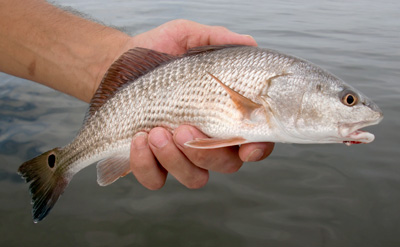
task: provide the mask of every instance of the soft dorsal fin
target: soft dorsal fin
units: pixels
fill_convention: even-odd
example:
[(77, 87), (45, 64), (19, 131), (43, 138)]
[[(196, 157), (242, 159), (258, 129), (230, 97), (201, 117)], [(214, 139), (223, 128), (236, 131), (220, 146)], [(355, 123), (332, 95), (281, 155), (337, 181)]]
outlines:
[(191, 48), (188, 50), (184, 56), (188, 56), (195, 55), (202, 53), (215, 51), (220, 50), (227, 48), (242, 47), (245, 45), (234, 45), (230, 44), (232, 45), (214, 45), (202, 46)]
[(238, 110), (239, 111), (240, 111), (245, 119), (251, 119), (252, 112), (263, 107), (261, 104), (256, 103), (240, 94), (227, 86), (221, 81), (216, 77), (210, 73), (208, 73), (211, 77), (217, 81), (227, 92)]
[(107, 100), (114, 96), (116, 92), (122, 89), (126, 85), (134, 81), (138, 78), (151, 71), (162, 64), (176, 59), (177, 57), (167, 54), (144, 48), (133, 48), (122, 55), (113, 63), (105, 75), (97, 90), (90, 103), (90, 107), (86, 117), (86, 119), (93, 115)]

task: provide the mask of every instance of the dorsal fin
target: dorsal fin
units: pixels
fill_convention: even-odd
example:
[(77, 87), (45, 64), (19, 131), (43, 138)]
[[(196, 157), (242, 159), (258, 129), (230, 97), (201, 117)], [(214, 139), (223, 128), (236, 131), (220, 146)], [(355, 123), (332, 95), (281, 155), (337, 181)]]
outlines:
[(85, 119), (89, 118), (108, 100), (115, 95), (115, 93), (122, 89), (126, 85), (134, 81), (145, 74), (146, 74), (162, 64), (169, 62), (180, 57), (183, 57), (195, 55), (202, 53), (215, 51), (227, 48), (239, 47), (244, 45), (211, 45), (209, 46), (202, 46), (189, 49), (183, 56), (175, 56), (144, 48), (134, 48), (126, 52), (117, 59), (111, 66), (105, 75), (96, 92), (91, 100), (89, 109), (86, 115)]
[(215, 51), (220, 50), (227, 48), (241, 47), (245, 45), (210, 45), (208, 46), (202, 46), (196, 47), (189, 49), (185, 55), (183, 56), (187, 56), (196, 55), (202, 53)]
[(146, 74), (162, 64), (176, 59), (177, 57), (167, 54), (144, 48), (133, 48), (122, 55), (113, 63), (105, 75), (90, 103), (90, 107), (85, 119), (90, 118), (107, 100), (114, 96), (117, 91), (121, 90), (124, 86), (129, 84), (145, 74)]

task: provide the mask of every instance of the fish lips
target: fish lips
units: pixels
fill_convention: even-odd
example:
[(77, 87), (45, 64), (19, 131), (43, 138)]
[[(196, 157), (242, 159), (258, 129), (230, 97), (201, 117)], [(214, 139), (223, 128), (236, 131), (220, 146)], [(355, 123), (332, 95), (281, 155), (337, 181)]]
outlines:
[(375, 136), (371, 133), (361, 130), (363, 128), (369, 126), (375, 125), (382, 121), (384, 115), (380, 112), (379, 111), (379, 115), (376, 119), (368, 121), (363, 121), (355, 123), (349, 124), (348, 123), (344, 124), (340, 124), (339, 131), (339, 133), (343, 141), (346, 145), (357, 144), (364, 143), (364, 144), (372, 142), (375, 138)]

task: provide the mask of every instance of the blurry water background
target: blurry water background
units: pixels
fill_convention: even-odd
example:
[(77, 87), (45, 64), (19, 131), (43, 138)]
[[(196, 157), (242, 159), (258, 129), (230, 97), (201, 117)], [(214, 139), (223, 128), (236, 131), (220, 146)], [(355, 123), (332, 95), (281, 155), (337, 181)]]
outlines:
[(76, 9), (106, 24), (118, 27), (133, 35), (144, 32), (170, 20), (183, 18), (211, 25), (222, 25), (236, 32), (253, 35), (260, 46), (275, 49), (307, 59), (334, 73), (373, 99), (383, 110), (385, 117), (380, 125), (368, 128), (376, 135), (376, 141), (368, 145), (301, 145), (277, 144), (273, 154), (263, 162), (245, 164), (239, 172), (229, 175), (213, 173), (207, 186), (198, 190), (188, 190), (171, 177), (160, 191), (148, 191), (141, 186), (131, 175), (105, 188), (97, 186), (95, 166), (88, 168), (77, 174), (51, 214), (40, 224), (32, 224), (30, 199), (26, 184), (15, 172), (22, 162), (51, 148), (68, 143), (80, 127), (87, 105), (75, 99), (40, 85), (0, 73), (0, 246), (240, 246), (400, 246), (400, 81), (400, 4), (399, 0), (333, 1), (271, 1), (249, 0), (156, 1), (56, 0), (56, 4)]

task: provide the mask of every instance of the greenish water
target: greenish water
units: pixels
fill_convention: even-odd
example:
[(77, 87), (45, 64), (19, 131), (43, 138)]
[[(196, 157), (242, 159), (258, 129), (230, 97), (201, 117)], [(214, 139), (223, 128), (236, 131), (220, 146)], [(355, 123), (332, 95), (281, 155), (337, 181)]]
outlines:
[(198, 190), (188, 190), (172, 178), (168, 179), (166, 186), (158, 191), (149, 191), (140, 186), (133, 176), (129, 176), (107, 187), (99, 187), (96, 182), (96, 174), (94, 166), (77, 174), (51, 214), (41, 224), (32, 224), (29, 193), (26, 185), (15, 172), (22, 162), (48, 149), (68, 143), (81, 125), (87, 105), (75, 99), (28, 81), (0, 74), (0, 209), (0, 246), (308, 246), (400, 246), (400, 142), (400, 41), (399, 2), (394, 0), (374, 1), (174, 1), (88, 1), (66, 0), (56, 2), (63, 6), (70, 6), (103, 22), (120, 28), (133, 35), (146, 31), (172, 19), (184, 18), (212, 25), (223, 25), (234, 31), (252, 35), (262, 47), (272, 48), (307, 59), (334, 73), (373, 99), (383, 110), (385, 118), (381, 124), (367, 129), (376, 135), (376, 141), (367, 145), (301, 145), (277, 144), (273, 154), (263, 162), (245, 164), (239, 172), (229, 175), (213, 173), (207, 186)]

